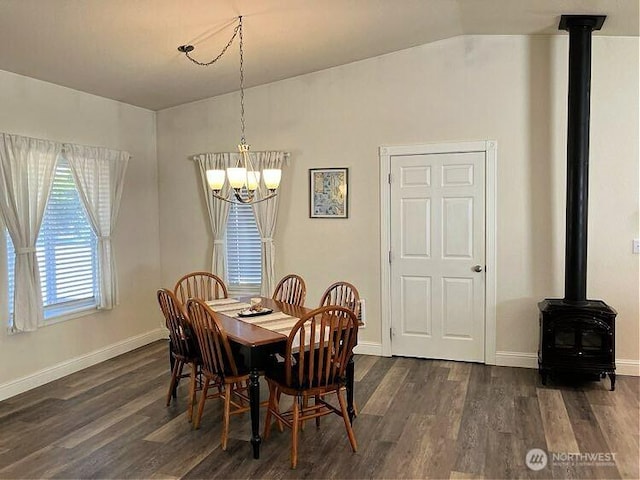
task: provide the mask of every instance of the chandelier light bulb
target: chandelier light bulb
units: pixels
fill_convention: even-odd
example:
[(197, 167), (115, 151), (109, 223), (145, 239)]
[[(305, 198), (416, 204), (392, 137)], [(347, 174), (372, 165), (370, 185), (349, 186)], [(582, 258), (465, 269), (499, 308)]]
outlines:
[(247, 169), (242, 167), (231, 167), (227, 169), (227, 177), (230, 184), (232, 188), (238, 190), (242, 188), (246, 185), (247, 179)]
[(263, 176), (265, 185), (269, 190), (273, 191), (277, 189), (280, 184), (282, 171), (279, 169), (263, 169)]
[(217, 170), (206, 170), (206, 177), (210, 188), (218, 193), (221, 190), (224, 184), (226, 176), (224, 170), (220, 170), (216, 169)]
[(261, 176), (259, 171), (248, 171), (247, 174), (247, 189), (251, 192), (255, 191), (258, 187), (260, 182), (260, 178)]

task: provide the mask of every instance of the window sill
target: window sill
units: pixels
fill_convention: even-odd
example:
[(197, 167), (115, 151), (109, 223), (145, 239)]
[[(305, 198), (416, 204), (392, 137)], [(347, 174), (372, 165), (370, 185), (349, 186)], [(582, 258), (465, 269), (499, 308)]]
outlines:
[(49, 312), (45, 312), (45, 318), (44, 323), (39, 327), (44, 327), (89, 315), (98, 311), (95, 303), (90, 303), (92, 304), (79, 306), (71, 308), (63, 308), (53, 309)]
[(248, 286), (229, 286), (228, 291), (229, 297), (236, 298), (234, 297), (260, 296), (260, 285), (250, 287)]
[[(50, 326), (67, 321), (96, 313), (98, 310), (95, 304), (77, 306), (73, 308), (60, 309), (56, 309), (45, 314), (45, 318), (44, 322), (38, 325), (38, 329)], [(11, 336), (20, 333), (9, 326), (7, 329), (7, 335)]]

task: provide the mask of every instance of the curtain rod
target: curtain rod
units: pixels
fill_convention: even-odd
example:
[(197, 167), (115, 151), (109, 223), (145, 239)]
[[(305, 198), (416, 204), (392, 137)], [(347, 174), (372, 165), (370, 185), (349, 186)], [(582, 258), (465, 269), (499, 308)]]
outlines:
[[(17, 134), (10, 133), (6, 132), (0, 132), (0, 136), (5, 135), (17, 137), (27, 139), (31, 139), (37, 141), (42, 141), (51, 142), (55, 144), (60, 147), (60, 151), (63, 152), (69, 151), (71, 146), (77, 146), (89, 148), (95, 148), (108, 150), (127, 153), (127, 154), (132, 155), (126, 151), (108, 147), (104, 146), (99, 146), (79, 144), (74, 143), (66, 141), (59, 141), (47, 138), (40, 138)], [(288, 154), (284, 155), (288, 157)]]
[[(240, 154), (240, 152), (236, 151), (232, 152), (206, 152), (198, 154), (191, 155), (190, 157), (193, 161), (198, 160), (200, 155), (215, 154)], [(248, 153), (262, 153), (275, 152), (273, 151), (253, 151), (253, 150)], [(282, 152), (284, 157), (285, 158), (289, 158), (291, 154), (289, 153), (291, 152)]]

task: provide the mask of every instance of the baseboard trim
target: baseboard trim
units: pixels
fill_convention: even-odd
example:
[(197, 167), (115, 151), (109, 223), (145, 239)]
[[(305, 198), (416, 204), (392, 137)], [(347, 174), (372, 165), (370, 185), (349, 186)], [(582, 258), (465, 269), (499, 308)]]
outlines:
[(620, 359), (616, 359), (616, 373), (620, 375), (636, 376), (640, 376), (640, 361), (636, 360)]
[(504, 366), (526, 368), (538, 368), (537, 357), (537, 353), (512, 352), (508, 351), (496, 351), (495, 358), (495, 365), (500, 366)]
[(166, 328), (159, 328), (154, 330), (135, 336), (86, 354), (65, 361), (20, 378), (5, 383), (0, 385), (0, 401), (14, 396), (40, 386), (101, 362), (161, 339), (168, 337)]
[[(496, 354), (496, 365), (503, 366), (538, 369), (537, 353), (514, 352), (504, 351), (498, 351)], [(616, 373), (620, 375), (635, 376), (640, 376), (640, 361), (636, 360), (620, 359), (616, 359)]]
[(359, 341), (357, 346), (353, 349), (355, 354), (367, 355), (382, 356), (382, 345), (379, 343), (371, 342)]

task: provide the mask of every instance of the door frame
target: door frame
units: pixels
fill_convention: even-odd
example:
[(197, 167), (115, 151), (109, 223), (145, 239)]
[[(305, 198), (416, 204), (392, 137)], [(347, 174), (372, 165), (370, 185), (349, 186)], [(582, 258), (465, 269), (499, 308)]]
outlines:
[(482, 141), (429, 144), (385, 146), (379, 147), (380, 169), (380, 235), (381, 243), (380, 256), (381, 278), (381, 318), (382, 356), (391, 356), (391, 274), (390, 263), (391, 233), (390, 229), (391, 221), (391, 161), (393, 156), (404, 155), (414, 155), (480, 152), (485, 154), (485, 310), (485, 364), (496, 365), (496, 209), (497, 171), (497, 142), (493, 140)]

